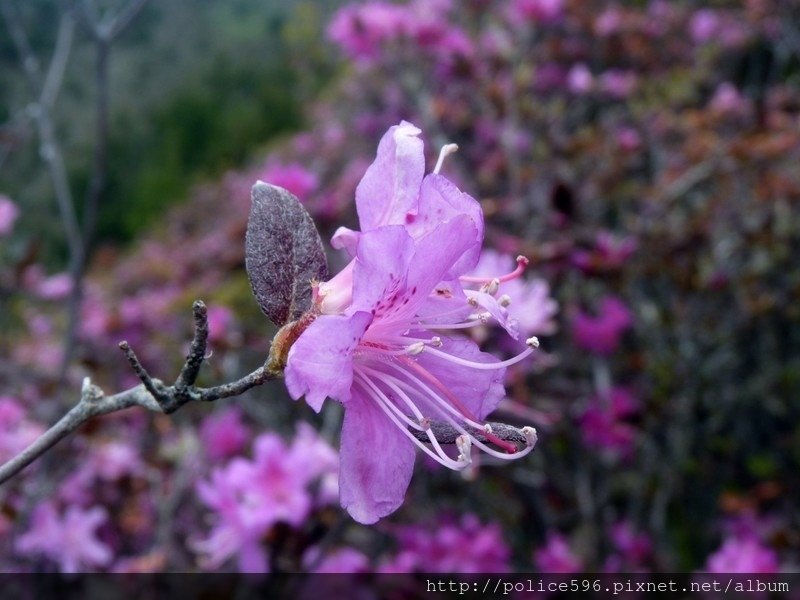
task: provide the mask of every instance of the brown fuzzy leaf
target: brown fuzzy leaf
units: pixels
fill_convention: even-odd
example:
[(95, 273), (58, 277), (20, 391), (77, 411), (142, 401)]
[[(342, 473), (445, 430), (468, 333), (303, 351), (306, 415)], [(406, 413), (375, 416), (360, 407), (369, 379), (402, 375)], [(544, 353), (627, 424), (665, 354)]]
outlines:
[(312, 219), (296, 197), (285, 189), (258, 181), (253, 187), (251, 194), (251, 206), (246, 235), (246, 267), (253, 292), (262, 310), (278, 327), (298, 318), (311, 307), (312, 290), (311, 285), (312, 280), (324, 280), (327, 276), (327, 262), (320, 238)]

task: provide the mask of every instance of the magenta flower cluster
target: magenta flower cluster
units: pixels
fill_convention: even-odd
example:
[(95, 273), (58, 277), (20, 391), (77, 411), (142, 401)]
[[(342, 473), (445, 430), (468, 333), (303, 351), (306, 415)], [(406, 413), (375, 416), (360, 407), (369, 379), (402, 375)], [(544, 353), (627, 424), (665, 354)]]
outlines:
[(338, 465), (337, 453), (308, 425), (301, 423), (292, 442), (288, 445), (278, 434), (266, 433), (254, 439), (252, 460), (236, 457), (224, 466), (215, 468), (209, 479), (198, 482), (197, 492), (201, 500), (212, 512), (212, 528), (208, 538), (194, 540), (193, 549), (202, 556), (201, 564), (208, 568), (218, 568), (232, 558), (236, 558), (239, 570), (243, 572), (265, 572), (269, 570), (269, 557), (264, 545), (265, 539), (275, 524), (280, 522), (295, 526), (302, 524), (314, 508), (334, 501), (337, 495), (335, 476)]

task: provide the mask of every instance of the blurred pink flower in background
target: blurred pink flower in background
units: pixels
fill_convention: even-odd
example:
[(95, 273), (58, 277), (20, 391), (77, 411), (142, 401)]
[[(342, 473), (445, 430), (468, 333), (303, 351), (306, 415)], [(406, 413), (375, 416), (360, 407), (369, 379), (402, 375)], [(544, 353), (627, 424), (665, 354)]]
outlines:
[(609, 556), (604, 565), (604, 571), (611, 573), (630, 572), (640, 571), (651, 557), (653, 546), (650, 536), (646, 533), (637, 531), (629, 521), (621, 521), (612, 525), (609, 536), (616, 552)]
[(327, 32), (330, 39), (341, 47), (350, 58), (360, 60), (375, 58), (379, 52), (381, 44), (387, 40), (402, 34), (408, 26), (408, 18), (407, 11), (404, 7), (385, 2), (371, 2), (363, 5), (350, 4), (339, 10), (330, 21)]
[(567, 75), (567, 89), (576, 94), (584, 94), (590, 91), (594, 85), (594, 77), (585, 63), (577, 63), (571, 67)]
[(623, 16), (619, 7), (615, 5), (611, 5), (599, 14), (595, 20), (594, 29), (597, 34), (601, 36), (608, 36), (617, 33), (621, 28), (623, 21)]
[[(546, 335), (554, 333), (556, 329), (555, 317), (558, 312), (558, 303), (551, 297), (549, 285), (544, 279), (516, 277), (502, 282), (497, 289), (497, 296), (507, 296), (510, 302), (505, 308), (508, 320), (514, 322), (520, 335), (525, 338), (535, 335)], [(500, 253), (487, 248), (482, 252), (478, 263), (470, 276), (490, 279), (496, 276), (513, 271), (516, 263), (511, 255)]]
[(614, 386), (608, 393), (607, 397), (600, 395), (591, 398), (587, 409), (579, 419), (579, 423), (585, 442), (590, 446), (619, 452), (624, 456), (629, 455), (632, 450), (637, 430), (625, 420), (637, 415), (640, 410), (639, 402), (628, 389)]
[(0, 237), (11, 233), (15, 222), (19, 215), (19, 211), (15, 203), (6, 195), (0, 194)]
[(552, 92), (562, 90), (567, 84), (567, 71), (562, 65), (551, 62), (543, 62), (537, 66), (534, 76), (534, 85), (536, 90), (542, 92)]
[(57, 563), (62, 573), (74, 573), (83, 571), (89, 568), (106, 566), (111, 562), (113, 555), (110, 547), (98, 539), (96, 530), (107, 521), (107, 514), (105, 509), (97, 505), (85, 510), (76, 505), (69, 505), (60, 517), (54, 503), (50, 501), (44, 501), (35, 508), (32, 515), (30, 529), (16, 540), (15, 549), (22, 554), (29, 556), (42, 555)]
[(416, 49), (431, 52), (440, 59), (450, 59), (455, 55), (471, 55), (473, 51), (472, 41), (464, 32), (450, 22), (446, 15), (453, 5), (450, 0), (418, 0), (403, 4), (393, 4), (381, 1), (347, 5), (336, 12), (327, 29), (328, 38), (339, 46), (345, 54), (361, 64), (368, 64), (380, 57), (385, 46), (404, 40), (413, 42)]
[(208, 539), (192, 542), (193, 549), (204, 556), (202, 563), (211, 568), (217, 568), (234, 556), (238, 558), (238, 569), (243, 572), (265, 572), (268, 568), (267, 554), (262, 541), (275, 523), (282, 522), (297, 526), (305, 520), (318, 499), (308, 487), (327, 473), (336, 473), (338, 465), (336, 454), (307, 424), (301, 424), (291, 445), (287, 445), (277, 434), (267, 433), (260, 435), (253, 444), (253, 460), (234, 458), (226, 466), (213, 469), (210, 480), (198, 482), (197, 489), (200, 499), (214, 512), (214, 523)]
[(534, 561), (541, 573), (576, 573), (583, 571), (583, 562), (571, 549), (566, 538), (562, 535), (557, 533), (552, 533), (548, 535), (545, 545), (534, 551)]
[(572, 321), (572, 331), (576, 344), (581, 348), (597, 354), (605, 356), (613, 354), (619, 346), (622, 336), (633, 324), (631, 312), (619, 298), (612, 296), (606, 296), (601, 300), (597, 316), (593, 316), (582, 311), (578, 310)]
[(737, 87), (730, 82), (723, 82), (719, 84), (710, 100), (709, 105), (712, 110), (723, 115), (730, 116), (743, 116), (748, 113), (750, 106), (749, 101), (742, 95)]
[(43, 426), (27, 419), (26, 411), (16, 399), (8, 396), (0, 396), (0, 465), (24, 449), (41, 435), (46, 430)]
[(515, 18), (520, 18), (541, 24), (551, 23), (558, 20), (562, 17), (564, 6), (564, 0), (512, 0), (510, 9), (511, 15)]
[(16, 344), (13, 349), (13, 358), (20, 363), (36, 367), (45, 373), (54, 373), (59, 367), (63, 354), (63, 347), (53, 320), (49, 316), (28, 310), (25, 315), (26, 323), (30, 334), (28, 338)]
[(344, 547), (333, 550), (320, 559), (318, 548), (313, 548), (306, 552), (303, 560), (305, 567), (315, 573), (358, 573), (371, 571), (368, 557), (360, 551), (348, 547)]
[(633, 72), (620, 69), (609, 69), (599, 75), (599, 86), (602, 91), (617, 99), (625, 99), (635, 91), (637, 84), (637, 76)]
[(66, 298), (70, 293), (72, 289), (72, 277), (66, 272), (59, 273), (49, 276), (46, 275), (42, 265), (35, 264), (25, 270), (23, 274), (23, 284), (25, 288), (30, 290), (39, 297), (46, 300), (58, 300)]
[(706, 572), (719, 573), (777, 573), (780, 567), (778, 557), (775, 551), (764, 544), (754, 535), (747, 535), (743, 536), (731, 536), (725, 539), (721, 547), (709, 556), (705, 568)]
[(226, 306), (216, 304), (208, 307), (207, 312), (209, 334), (208, 338), (212, 345), (216, 344), (223, 345), (230, 344), (238, 337), (235, 325), (236, 319), (231, 309)]
[(701, 9), (694, 13), (690, 20), (689, 27), (690, 34), (693, 40), (697, 43), (707, 43), (716, 37), (719, 31), (720, 23), (720, 19), (716, 11), (709, 9)]
[(637, 130), (631, 127), (620, 127), (616, 132), (616, 137), (617, 143), (621, 149), (627, 152), (633, 152), (637, 150), (641, 147), (642, 140), (641, 136)]
[(242, 411), (237, 407), (227, 407), (216, 411), (204, 418), (200, 426), (199, 435), (204, 451), (209, 458), (215, 462), (229, 458), (241, 453), (244, 449), (251, 435), (250, 428), (245, 425), (242, 419)]
[(82, 453), (82, 459), (78, 467), (65, 478), (59, 486), (59, 498), (71, 503), (84, 504), (91, 502), (94, 492), (93, 485), (97, 482), (104, 482), (115, 483), (125, 477), (132, 476), (140, 476), (145, 474), (146, 468), (141, 456), (141, 451), (130, 442), (121, 440), (110, 440), (89, 444)]
[(280, 187), (284, 188), (296, 196), (302, 201), (318, 188), (319, 179), (316, 174), (298, 163), (282, 163), (274, 159), (269, 159), (261, 170), (253, 174), (255, 179), (259, 179)]
[(458, 521), (447, 518), (441, 520), (433, 527), (425, 525), (412, 525), (397, 528), (396, 533), (399, 549), (395, 556), (381, 563), (378, 571), (386, 573), (425, 572), (474, 573), (509, 572), (510, 550), (504, 540), (501, 528), (497, 523), (482, 524), (475, 515), (467, 514)]

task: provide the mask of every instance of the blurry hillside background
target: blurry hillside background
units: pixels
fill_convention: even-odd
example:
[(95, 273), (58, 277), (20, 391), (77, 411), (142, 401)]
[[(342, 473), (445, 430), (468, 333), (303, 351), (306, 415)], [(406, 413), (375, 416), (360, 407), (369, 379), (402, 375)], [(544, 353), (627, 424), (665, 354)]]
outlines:
[[(90, 34), (91, 22), (124, 10), (123, 1), (0, 1), (0, 463), (12, 457), (74, 404), (85, 375), (111, 393), (138, 383), (116, 345), (127, 338), (155, 377), (174, 377), (191, 335), (191, 302), (200, 297), (209, 305), (212, 350), (200, 382), (210, 385), (236, 379), (263, 363), (274, 330), (251, 297), (244, 269), (244, 236), (251, 186), (258, 178), (288, 188), (305, 203), (326, 241), (338, 225), (355, 225), (354, 191), (386, 129), (405, 118), (422, 129), (431, 168), (442, 143), (458, 143), (443, 172), (482, 202), (487, 221), (486, 268), (495, 273), (521, 253), (532, 259), (517, 317), (543, 344), (538, 360), (512, 368), (497, 420), (537, 426), (540, 442), (531, 456), (500, 468), (485, 457), (467, 473), (445, 472), (420, 459), (403, 508), (373, 527), (357, 525), (339, 508), (336, 493), (339, 409), (330, 402), (322, 416), (289, 399), (280, 381), (213, 405), (190, 404), (170, 417), (135, 409), (95, 420), (0, 489), (0, 570), (159, 570), (610, 571), (793, 571), (800, 564), (800, 46), (800, 3), (790, 0), (715, 1), (441, 0), (360, 3), (250, 0), (148, 2), (109, 47), (107, 151), (97, 158), (96, 42)], [(58, 47), (64, 73), (48, 113), (79, 231), (80, 261), (60, 206), (37, 105), (41, 80), (29, 86), (19, 54), (21, 31), (44, 76)], [(488, 327), (475, 335), (497, 355), (510, 352)], [(106, 180), (93, 197), (99, 163)], [(332, 272), (344, 261), (331, 252)]]

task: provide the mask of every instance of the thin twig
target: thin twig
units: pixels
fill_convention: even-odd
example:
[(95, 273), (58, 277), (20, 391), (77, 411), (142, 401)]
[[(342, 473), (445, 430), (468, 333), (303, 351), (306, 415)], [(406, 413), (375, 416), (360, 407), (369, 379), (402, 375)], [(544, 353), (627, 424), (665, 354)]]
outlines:
[(135, 20), (138, 15), (149, 0), (131, 0), (118, 14), (112, 21), (108, 27), (108, 37), (109, 41), (115, 39), (125, 31)]
[(109, 114), (110, 108), (109, 60), (112, 43), (133, 21), (145, 4), (147, 0), (132, 0), (113, 18), (98, 21), (85, 0), (72, 3), (74, 13), (92, 38), (94, 43), (95, 61), (94, 77), (95, 87), (95, 123), (92, 171), (83, 206), (82, 249), (72, 262), (70, 270), (73, 284), (68, 301), (68, 315), (63, 347), (63, 355), (59, 379), (64, 379), (74, 354), (77, 327), (83, 296), (83, 281), (89, 258), (100, 206), (105, 194), (108, 174), (108, 149), (110, 134)]
[(175, 387), (186, 387), (194, 384), (197, 378), (201, 366), (205, 358), (205, 353), (209, 331), (207, 319), (207, 310), (205, 304), (200, 301), (196, 301), (193, 306), (193, 310), (195, 327), (195, 335), (185, 362), (184, 366), (175, 383)]
[(74, 20), (66, 13), (60, 20), (55, 46), (48, 70), (44, 80), (39, 98), (39, 104), (47, 110), (52, 109), (61, 87), (74, 36), (75, 25)]
[[(31, 47), (18, 13), (9, 0), (0, 0), (0, 11), (9, 31), (30, 89), (32, 97), (37, 99), (28, 107), (28, 113), (36, 122), (40, 145), (40, 155), (48, 167), (53, 184), (54, 191), (66, 234), (70, 255), (71, 266), (78, 263), (84, 246), (76, 211), (68, 181), (62, 152), (57, 140), (48, 105), (41, 103), (40, 98), (56, 97), (57, 93), (53, 86), (62, 79), (56, 76), (60, 63), (66, 61), (71, 48), (71, 37), (65, 34), (61, 38), (61, 44), (57, 43), (48, 73), (53, 73), (50, 86), (45, 95), (40, 64)], [(63, 13), (61, 19), (60, 31), (67, 31), (70, 26), (62, 22), (72, 19), (69, 14)]]

